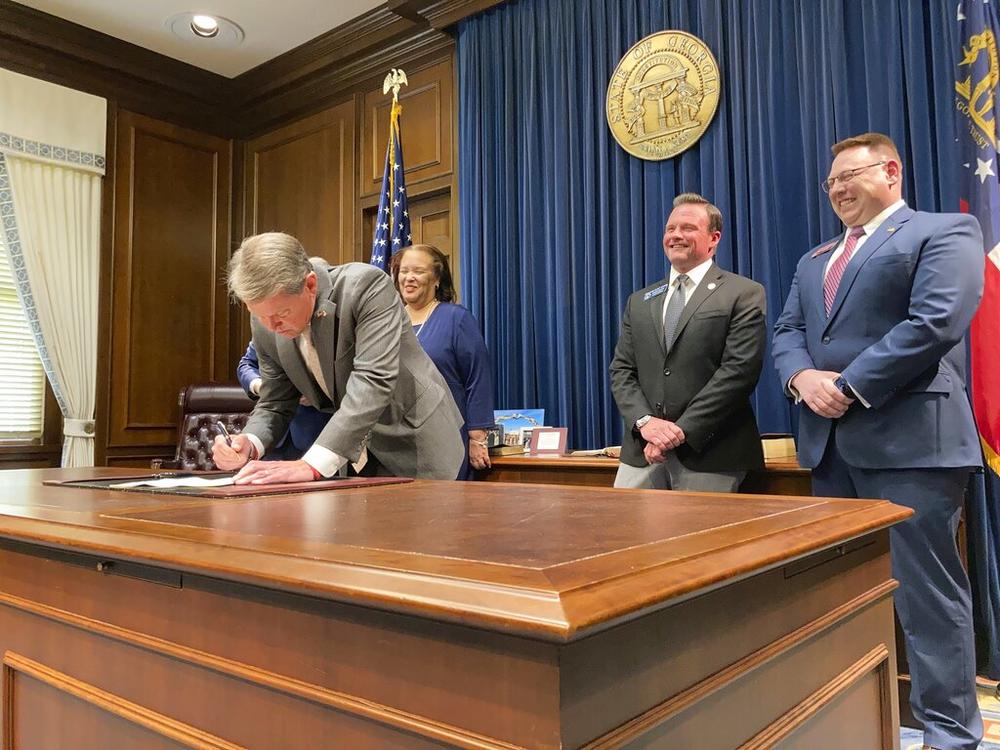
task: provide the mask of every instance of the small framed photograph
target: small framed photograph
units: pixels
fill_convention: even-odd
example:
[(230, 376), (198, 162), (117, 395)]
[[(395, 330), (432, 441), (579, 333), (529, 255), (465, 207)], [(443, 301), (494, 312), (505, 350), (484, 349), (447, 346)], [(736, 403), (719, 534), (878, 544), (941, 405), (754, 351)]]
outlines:
[(504, 428), (500, 425), (494, 425), (486, 430), (486, 438), (487, 448), (493, 448), (504, 444)]
[(535, 427), (531, 433), (531, 441), (528, 452), (532, 454), (565, 455), (567, 451), (567, 428)]
[(532, 430), (540, 428), (528, 427), (522, 427), (520, 430), (520, 441), (523, 447), (526, 452), (530, 450)]

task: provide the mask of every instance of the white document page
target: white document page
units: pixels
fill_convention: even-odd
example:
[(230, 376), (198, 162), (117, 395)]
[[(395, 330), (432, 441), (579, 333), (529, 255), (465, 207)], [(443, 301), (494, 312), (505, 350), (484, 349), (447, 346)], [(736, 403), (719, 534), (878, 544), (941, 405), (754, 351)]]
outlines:
[(234, 480), (233, 476), (221, 477), (210, 477), (188, 476), (186, 477), (169, 477), (125, 482), (107, 485), (114, 488), (132, 488), (146, 486), (156, 488), (175, 488), (179, 487), (194, 488), (216, 487), (234, 485)]

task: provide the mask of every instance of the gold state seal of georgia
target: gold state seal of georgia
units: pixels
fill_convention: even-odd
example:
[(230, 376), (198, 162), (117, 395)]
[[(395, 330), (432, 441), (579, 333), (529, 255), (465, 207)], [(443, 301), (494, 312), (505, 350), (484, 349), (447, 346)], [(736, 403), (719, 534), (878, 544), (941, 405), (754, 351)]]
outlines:
[(662, 31), (640, 40), (621, 59), (609, 81), (606, 104), (609, 127), (617, 142), (630, 154), (648, 160), (660, 160), (673, 157), (690, 147), (704, 134), (718, 106), (721, 80), (717, 63), (709, 48), (698, 38), (682, 31)]

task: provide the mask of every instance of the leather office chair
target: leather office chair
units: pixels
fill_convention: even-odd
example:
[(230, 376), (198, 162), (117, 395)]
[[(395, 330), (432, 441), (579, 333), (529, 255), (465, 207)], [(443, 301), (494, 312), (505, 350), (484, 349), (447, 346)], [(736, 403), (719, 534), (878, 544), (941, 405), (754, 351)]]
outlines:
[(153, 459), (151, 464), (154, 469), (203, 470), (212, 470), (216, 469), (211, 457), (212, 453), (211, 446), (219, 432), (216, 422), (221, 421), (230, 433), (241, 433), (255, 404), (238, 384), (200, 383), (190, 385), (179, 392), (180, 416), (176, 452), (173, 460)]

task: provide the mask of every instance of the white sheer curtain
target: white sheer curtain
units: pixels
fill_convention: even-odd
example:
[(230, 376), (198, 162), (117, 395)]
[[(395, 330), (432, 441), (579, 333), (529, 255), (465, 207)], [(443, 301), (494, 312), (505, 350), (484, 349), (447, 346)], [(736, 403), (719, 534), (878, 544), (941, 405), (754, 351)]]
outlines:
[(20, 295), (47, 375), (64, 417), (63, 467), (92, 466), (94, 461), (94, 416), (96, 391), (98, 288), (101, 198), (106, 120), (106, 101), (95, 97), (0, 69), (0, 215)]
[(48, 361), (43, 358), (51, 382), (58, 383), (57, 395), (64, 419), (63, 466), (92, 466), (96, 383), (98, 290), (101, 179), (99, 175), (39, 162), (7, 156), (7, 163), (17, 214), (23, 260)]

